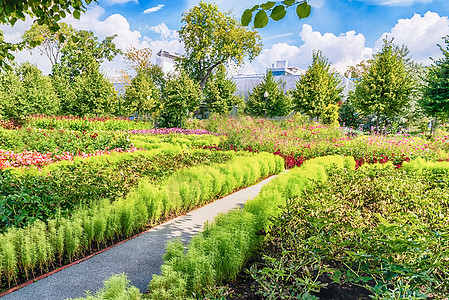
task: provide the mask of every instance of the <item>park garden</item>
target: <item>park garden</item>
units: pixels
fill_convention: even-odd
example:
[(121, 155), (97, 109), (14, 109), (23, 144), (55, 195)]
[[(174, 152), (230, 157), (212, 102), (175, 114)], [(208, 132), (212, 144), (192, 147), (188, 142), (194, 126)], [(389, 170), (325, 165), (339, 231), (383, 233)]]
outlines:
[[(40, 47), (52, 63), (52, 74), (45, 75), (33, 64), (2, 63), (0, 85), (0, 294), (145, 231), (157, 225), (274, 175), (280, 174), (241, 208), (219, 216), (185, 246), (180, 240), (168, 241), (160, 274), (154, 275), (145, 294), (132, 286), (124, 273), (112, 276), (101, 290), (85, 295), (89, 299), (447, 299), (449, 294), (449, 126), (445, 125), (449, 111), (449, 37), (443, 37), (443, 58), (423, 67), (409, 56), (406, 45), (395, 45), (393, 40), (385, 39), (382, 49), (369, 60), (349, 68), (346, 75), (357, 80), (356, 89), (344, 96), (340, 80), (326, 57), (318, 50), (313, 53), (312, 63), (292, 91), (284, 92), (281, 83), (269, 72), (245, 99), (235, 96), (236, 86), (229, 78), (225, 66), (230, 60), (242, 65), (244, 58), (254, 59), (261, 51), (260, 36), (245, 26), (253, 21), (256, 29), (268, 23), (267, 11), (273, 20), (281, 20), (289, 7), (296, 5), (299, 19), (307, 17), (311, 10), (306, 1), (285, 1), (278, 5), (269, 2), (246, 10), (240, 22), (229, 13), (220, 11), (216, 5), (202, 3), (183, 14), (179, 35), (187, 50), (177, 65), (179, 71), (168, 75), (151, 62), (151, 50), (130, 47), (124, 54), (114, 45), (114, 35), (101, 41), (90, 31), (77, 31), (65, 23), (36, 22), (24, 35), (22, 47)], [(100, 63), (122, 54), (130, 67), (121, 73), (126, 83), (120, 95), (100, 70)]]

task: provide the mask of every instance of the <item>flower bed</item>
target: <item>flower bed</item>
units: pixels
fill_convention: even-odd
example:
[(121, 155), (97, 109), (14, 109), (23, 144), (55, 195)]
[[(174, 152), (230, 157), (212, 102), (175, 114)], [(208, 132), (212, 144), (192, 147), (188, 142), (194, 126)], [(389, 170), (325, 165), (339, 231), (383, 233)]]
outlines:
[(217, 133), (213, 133), (208, 131), (204, 129), (193, 129), (171, 128), (158, 128), (156, 129), (131, 130), (128, 132), (131, 134), (137, 134), (162, 135), (173, 134), (194, 135), (220, 135)]

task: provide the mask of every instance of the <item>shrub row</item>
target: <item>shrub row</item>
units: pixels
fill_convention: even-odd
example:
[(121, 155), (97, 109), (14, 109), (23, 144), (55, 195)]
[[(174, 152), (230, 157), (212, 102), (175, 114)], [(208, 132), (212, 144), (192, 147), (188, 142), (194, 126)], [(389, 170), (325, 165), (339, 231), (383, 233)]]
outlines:
[(127, 149), (132, 146), (129, 140), (129, 136), (122, 132), (81, 132), (66, 130), (48, 130), (24, 128), (23, 129), (11, 130), (0, 129), (0, 149), (7, 150), (11, 150), (18, 152), (25, 150), (36, 151), (42, 153), (52, 152), (54, 154), (60, 154), (67, 152), (74, 154), (94, 152), (96, 150), (113, 149), (118, 148)]
[(301, 168), (294, 169), (289, 172), (278, 177), (262, 188), (260, 194), (254, 199), (247, 202), (244, 209), (231, 211), (230, 213), (218, 216), (212, 224), (207, 224), (203, 232), (193, 237), (186, 251), (180, 241), (174, 241), (168, 243), (161, 275), (154, 275), (149, 287), (150, 293), (148, 297), (152, 299), (186, 299), (201, 291), (206, 287), (221, 283), (225, 279), (231, 279), (235, 277), (262, 239), (257, 233), (262, 229), (268, 229), (272, 218), (277, 216), (281, 210), (280, 206), (285, 205), (286, 199), (300, 195), (304, 189), (310, 184), (310, 180), (319, 181), (325, 181), (327, 177), (325, 167), (341, 168), (345, 167), (353, 169), (356, 165), (352, 157), (330, 156), (307, 161)]
[(149, 225), (156, 223), (160, 217), (167, 216), (172, 213), (184, 211), (191, 207), (203, 204), (217, 197), (254, 183), (262, 178), (281, 171), (283, 167), (283, 160), (271, 154), (242, 154), (231, 152), (234, 158), (225, 164), (216, 164), (182, 170), (162, 183), (156, 185), (147, 180), (141, 180), (136, 188), (124, 198), (120, 198), (111, 203), (108, 199), (97, 203), (88, 208), (82, 208), (73, 213), (69, 218), (58, 218), (50, 220), (46, 223), (38, 221), (22, 229), (13, 228), (0, 236), (0, 276), (2, 288), (7, 288), (11, 282), (15, 282), (18, 276), (27, 277), (38, 272), (43, 272), (64, 259), (71, 261), (82, 255), (116, 240), (130, 236)]
[[(127, 194), (130, 189), (134, 187), (142, 177), (151, 182), (161, 181), (180, 169), (201, 164), (222, 163), (230, 159), (233, 154), (201, 150), (182, 152), (178, 147), (172, 146), (163, 151), (159, 149), (148, 151), (140, 151), (132, 153), (123, 153), (109, 157), (97, 157), (64, 164), (65, 165), (54, 164), (41, 171), (34, 169), (18, 171), (12, 173), (8, 170), (0, 172), (0, 210), (2, 217), (0, 221), (0, 232), (7, 230), (11, 226), (21, 227), (38, 219), (45, 220), (59, 214), (63, 216), (69, 215), (77, 206), (88, 205), (104, 198), (112, 201)], [(20, 178), (14, 175), (19, 172)]]
[(194, 135), (176, 134), (171, 133), (166, 135), (141, 135), (133, 134), (130, 138), (135, 147), (147, 149), (152, 149), (160, 143), (169, 143), (174, 145), (178, 145), (185, 148), (190, 148), (194, 147), (199, 148), (206, 146), (218, 145), (222, 140), (227, 138), (225, 136), (207, 135), (206, 134), (200, 135), (192, 134)]
[(120, 130), (143, 129), (152, 128), (152, 123), (130, 121), (129, 119), (121, 118), (102, 117), (96, 118), (84, 118), (65, 116), (58, 116), (54, 117), (48, 116), (33, 116), (26, 119), (24, 127), (44, 129), (65, 129), (79, 131), (111, 131)]

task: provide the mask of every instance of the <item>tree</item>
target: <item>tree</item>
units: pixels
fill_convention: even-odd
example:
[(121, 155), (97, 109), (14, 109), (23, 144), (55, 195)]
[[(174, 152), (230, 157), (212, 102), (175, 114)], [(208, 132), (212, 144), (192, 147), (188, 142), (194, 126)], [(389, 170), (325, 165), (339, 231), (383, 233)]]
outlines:
[(126, 90), (124, 98), (124, 109), (127, 113), (131, 113), (138, 112), (138, 115), (151, 114), (153, 118), (156, 116), (160, 109), (160, 93), (153, 82), (151, 78), (148, 74), (142, 71), (131, 80), (131, 84)]
[(75, 31), (72, 26), (65, 23), (59, 23), (60, 28), (56, 31), (50, 30), (49, 26), (45, 24), (41, 25), (37, 23), (33, 23), (30, 29), (29, 29), (21, 36), (26, 45), (27, 49), (37, 48), (40, 54), (47, 56), (52, 66), (60, 62), (61, 56), (61, 50), (65, 45), (67, 43), (67, 39), (63, 39), (62, 37), (72, 37)]
[(370, 61), (366, 61), (364, 60), (354, 66), (348, 66), (348, 67), (344, 74), (347, 78), (361, 79), (362, 78), (364, 73), (366, 73), (369, 68)]
[(231, 80), (227, 78), (227, 74), (225, 66), (219, 66), (215, 74), (211, 75), (203, 91), (204, 97), (204, 101), (207, 105), (210, 113), (227, 114), (231, 111), (234, 106), (239, 105), (242, 107), (244, 104), (243, 100), (235, 95), (236, 89), (236, 84)]
[(151, 58), (152, 52), (150, 48), (146, 48), (138, 49), (133, 46), (129, 46), (124, 54), (125, 60), (129, 70), (131, 70), (137, 74), (144, 73), (148, 75), (156, 86), (161, 87), (165, 84), (165, 75), (163, 71), (160, 67), (156, 65), (151, 62)]
[(78, 31), (73, 34), (73, 39), (68, 40), (61, 50), (61, 61), (53, 66), (52, 81), (56, 91), (61, 101), (61, 107), (62, 113), (80, 116), (93, 115), (98, 115), (106, 113), (113, 113), (114, 102), (117, 101), (117, 96), (112, 84), (104, 76), (99, 69), (100, 64), (105, 60), (112, 60), (119, 51), (113, 42), (114, 36), (107, 37), (103, 41), (99, 42), (97, 37), (91, 31)]
[(23, 100), (22, 96), (24, 92), (23, 84), (21, 84), (20, 77), (13, 70), (7, 70), (0, 73), (0, 118), (7, 120), (13, 119), (17, 121), (21, 121), (25, 117), (24, 113), (26, 110), (26, 106)]
[[(19, 19), (24, 21), (27, 15), (28, 16), (34, 19), (37, 24), (42, 25), (47, 25), (51, 31), (56, 32), (60, 29), (58, 22), (62, 19), (69, 15), (73, 15), (75, 19), (79, 19), (81, 14), (86, 9), (85, 5), (91, 4), (92, 0), (61, 0), (57, 1), (53, 0), (48, 1), (34, 0), (23, 0), (21, 1), (2, 1), (0, 4), (0, 23), (13, 26)], [(3, 33), (0, 34), (0, 68), (12, 70), (12, 68), (7, 61), (13, 61), (14, 59), (13, 51), (21, 50), (25, 47), (25, 42), (21, 42), (16, 44), (3, 41)], [(62, 35), (61, 40), (65, 39)]]
[(260, 36), (255, 32), (245, 28), (232, 16), (230, 12), (219, 12), (217, 5), (200, 2), (198, 6), (193, 7), (189, 12), (183, 14), (182, 21), (184, 24), (179, 32), (180, 39), (184, 44), (186, 52), (182, 57), (180, 61), (181, 67), (196, 81), (200, 84), (200, 88), (203, 89), (207, 80), (215, 68), (221, 65), (233, 61), (238, 67), (242, 64), (245, 57), (248, 56), (251, 61), (260, 53), (261, 49)]
[(90, 31), (80, 30), (82, 31), (77, 31), (73, 34), (73, 38), (67, 41), (67, 42), (61, 50), (61, 61), (53, 66), (53, 73), (67, 73), (71, 81), (76, 76), (93, 67), (97, 67), (105, 60), (111, 61), (115, 56), (121, 52), (116, 46), (113, 41), (116, 35), (106, 37), (103, 41), (99, 42), (97, 37)]
[(241, 22), (243, 26), (247, 26), (251, 23), (252, 19), (253, 13), (255, 13), (254, 22), (254, 28), (261, 28), (265, 27), (268, 23), (269, 18), (275, 21), (278, 21), (284, 18), (286, 14), (286, 9), (296, 6), (296, 13), (299, 19), (306, 18), (310, 15), (311, 11), (311, 6), (307, 2), (307, 0), (285, 0), (280, 3), (276, 5), (276, 2), (270, 1), (260, 5), (256, 5), (251, 8), (246, 9), (242, 15)]
[(331, 65), (327, 58), (323, 57), (320, 51), (313, 53), (312, 65), (308, 67), (306, 72), (296, 83), (296, 87), (291, 93), (292, 95), (294, 108), (299, 111), (308, 115), (310, 119), (317, 118), (319, 119), (323, 113), (327, 110), (329, 105), (338, 103), (341, 99), (341, 95), (343, 88), (337, 73), (331, 69)]
[(57, 114), (59, 112), (60, 104), (56, 93), (52, 85), (51, 79), (47, 76), (42, 74), (42, 72), (35, 66), (28, 63), (23, 63), (16, 71), (22, 81), (23, 91), (22, 98), (27, 107), (25, 112), (22, 112), (26, 115), (40, 114), (51, 115)]
[(392, 40), (385, 39), (382, 49), (379, 53), (375, 54), (368, 71), (363, 75), (362, 80), (357, 86), (355, 91), (353, 105), (366, 116), (372, 114), (376, 114), (376, 131), (379, 132), (379, 122), (381, 115), (392, 117), (396, 116), (407, 105), (412, 88), (412, 79), (408, 73), (405, 66), (404, 61), (397, 51), (394, 51), (394, 46)]
[(189, 113), (195, 111), (199, 106), (201, 98), (201, 91), (198, 83), (192, 80), (185, 72), (182, 71), (176, 75), (172, 74), (166, 83), (162, 93), (162, 102), (163, 108), (159, 120), (161, 127), (173, 127), (177, 126), (181, 127), (187, 118)]
[(423, 95), (419, 102), (420, 105), (428, 115), (432, 116), (435, 120), (432, 124), (432, 130), (435, 132), (439, 115), (447, 115), (449, 111), (449, 35), (443, 38), (446, 44), (446, 50), (440, 45), (438, 45), (443, 54), (442, 58), (438, 60), (433, 60), (433, 64), (429, 66), (427, 74), (424, 79), (425, 83), (422, 89)]
[(291, 112), (291, 98), (283, 92), (283, 90), (279, 84), (275, 79), (271, 71), (269, 71), (263, 79), (261, 83), (255, 86), (249, 96), (246, 103), (245, 112), (251, 115), (260, 117), (262, 116), (269, 117), (284, 116)]

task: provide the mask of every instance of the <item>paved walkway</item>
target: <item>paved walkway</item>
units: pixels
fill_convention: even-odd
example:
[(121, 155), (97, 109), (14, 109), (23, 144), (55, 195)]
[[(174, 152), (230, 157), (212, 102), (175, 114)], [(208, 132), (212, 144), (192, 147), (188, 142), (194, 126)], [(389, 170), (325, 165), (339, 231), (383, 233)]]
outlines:
[(246, 200), (256, 197), (263, 185), (276, 176), (273, 176), (257, 184), (237, 192), (175, 219), (156, 227), (137, 237), (94, 256), (89, 259), (69, 267), (3, 297), (2, 300), (59, 300), (83, 296), (86, 290), (94, 292), (103, 286), (103, 281), (107, 279), (113, 274), (125, 272), (134, 286), (145, 292), (153, 274), (160, 274), (160, 268), (163, 262), (162, 257), (165, 252), (165, 245), (168, 240), (178, 237), (186, 243), (193, 236), (202, 230), (203, 224), (207, 221), (211, 221), (219, 214), (242, 206)]

